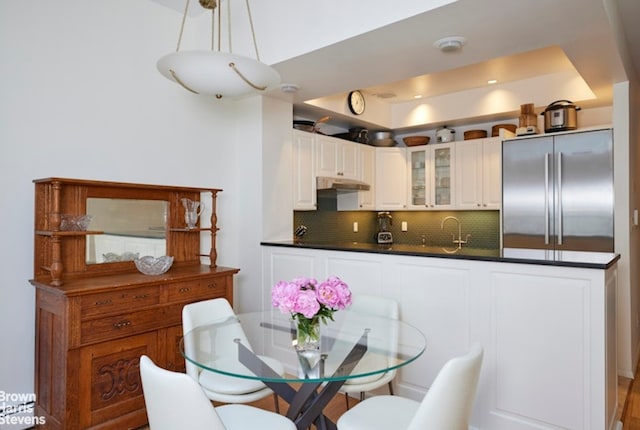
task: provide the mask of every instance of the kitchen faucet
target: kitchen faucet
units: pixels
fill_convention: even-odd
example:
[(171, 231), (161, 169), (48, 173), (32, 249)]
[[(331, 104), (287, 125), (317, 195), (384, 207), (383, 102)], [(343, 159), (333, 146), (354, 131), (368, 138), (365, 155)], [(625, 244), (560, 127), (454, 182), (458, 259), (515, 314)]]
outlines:
[(463, 241), (462, 236), (461, 222), (457, 217), (453, 216), (447, 216), (442, 220), (441, 224), (441, 228), (443, 231), (446, 221), (450, 220), (455, 220), (458, 226), (458, 237), (456, 240), (455, 234), (452, 234), (452, 242), (457, 245), (458, 250), (462, 248), (462, 245), (467, 243), (469, 238), (472, 235), (468, 233)]

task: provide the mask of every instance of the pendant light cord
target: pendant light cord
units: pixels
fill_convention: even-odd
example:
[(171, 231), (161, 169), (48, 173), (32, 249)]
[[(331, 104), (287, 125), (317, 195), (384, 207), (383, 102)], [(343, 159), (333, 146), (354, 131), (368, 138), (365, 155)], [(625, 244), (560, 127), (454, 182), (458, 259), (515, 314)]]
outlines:
[(183, 34), (185, 24), (189, 6), (189, 0), (186, 0), (184, 13), (183, 16), (180, 29), (177, 45), (176, 50), (177, 53), (179, 51)]
[(255, 34), (254, 28), (251, 11), (249, 3), (249, 0), (245, 0), (251, 31), (257, 61), (260, 61), (257, 44)]

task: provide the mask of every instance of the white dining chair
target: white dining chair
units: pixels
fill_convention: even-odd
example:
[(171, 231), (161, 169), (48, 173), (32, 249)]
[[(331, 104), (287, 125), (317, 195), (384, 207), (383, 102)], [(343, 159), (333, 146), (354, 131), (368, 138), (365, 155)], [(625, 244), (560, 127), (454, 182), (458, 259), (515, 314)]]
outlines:
[(140, 357), (140, 372), (145, 403), (150, 430), (202, 429), (213, 430), (243, 430), (255, 428), (259, 422), (259, 428), (271, 430), (295, 430), (296, 426), (292, 421), (281, 415), (251, 406), (234, 404), (215, 407), (207, 397), (198, 383), (186, 374), (170, 371), (157, 366), (148, 356), (144, 355)]
[[(235, 314), (229, 302), (223, 298), (217, 298), (192, 303), (184, 306), (182, 316), (183, 334), (187, 333), (214, 320), (221, 321), (227, 319), (231, 321), (224, 337), (220, 331), (214, 339), (203, 339), (200, 346), (206, 345), (211, 349), (204, 352), (203, 356), (214, 353), (211, 357), (219, 365), (221, 361), (227, 361), (226, 365), (236, 373), (246, 372), (247, 375), (254, 375), (237, 360), (238, 350), (234, 339), (238, 339), (251, 350), (250, 344), (239, 322), (233, 322)], [(278, 396), (261, 381), (256, 379), (234, 377), (206, 370), (186, 359), (186, 373), (201, 385), (203, 390), (210, 400), (226, 403), (249, 403), (273, 394), (275, 411), (279, 412)], [(282, 363), (270, 357), (258, 356), (277, 373), (284, 374), (284, 367)], [(193, 336), (184, 336), (184, 349), (187, 356), (197, 356), (196, 345), (192, 344)]]
[(483, 350), (481, 344), (474, 344), (466, 355), (450, 359), (442, 368), (421, 402), (398, 396), (382, 395), (369, 398), (359, 403), (342, 415), (337, 422), (337, 430), (419, 430), (423, 429), (454, 430), (468, 430), (470, 417), (476, 393), (483, 356)]
[[(347, 312), (352, 312), (367, 315), (390, 318), (395, 320), (399, 319), (399, 305), (397, 301), (379, 296), (367, 295), (357, 295), (352, 298), (352, 303)], [(349, 394), (359, 393), (360, 401), (364, 400), (365, 393), (386, 385), (388, 386), (389, 394), (394, 395), (392, 382), (396, 375), (396, 369), (380, 374), (374, 374), (369, 376), (351, 379), (347, 379), (340, 390), (345, 395), (346, 407), (349, 410)], [(383, 345), (386, 348), (394, 349), (397, 342), (397, 336), (389, 332), (383, 341), (388, 345)], [(354, 371), (360, 373), (366, 372), (366, 368), (372, 355), (365, 355)]]

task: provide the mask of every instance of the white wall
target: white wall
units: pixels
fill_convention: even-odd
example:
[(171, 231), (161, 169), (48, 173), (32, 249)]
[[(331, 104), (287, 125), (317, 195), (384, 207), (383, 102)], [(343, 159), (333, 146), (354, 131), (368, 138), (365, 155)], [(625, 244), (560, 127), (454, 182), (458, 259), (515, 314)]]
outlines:
[[(155, 68), (157, 59), (175, 49), (181, 14), (148, 0), (67, 0), (52, 2), (30, 2), (22, 0), (0, 0), (0, 52), (3, 56), (3, 78), (0, 82), (0, 193), (3, 203), (0, 220), (5, 232), (0, 247), (0, 324), (3, 339), (0, 360), (0, 392), (31, 392), (33, 388), (34, 293), (29, 281), (33, 272), (33, 179), (54, 176), (106, 180), (223, 188), (218, 198), (219, 232), (218, 238), (219, 264), (242, 268), (236, 281), (236, 304), (242, 311), (255, 307), (251, 286), (260, 285), (259, 239), (278, 237), (289, 233), (291, 220), (271, 216), (263, 224), (259, 215), (272, 204), (277, 188), (290, 186), (277, 168), (288, 161), (284, 136), (272, 133), (285, 122), (290, 128), (291, 114), (288, 104), (254, 98), (237, 103), (215, 101), (194, 96), (162, 77)], [(325, 13), (321, 23), (311, 8), (311, 21), (295, 23), (308, 29), (308, 23), (317, 23), (316, 29), (302, 38), (296, 26), (278, 26), (279, 33), (260, 34), (260, 23), (256, 22), (264, 61), (269, 64), (309, 50), (309, 43), (316, 47), (371, 28), (445, 4), (450, 0), (413, 0), (389, 13), (387, 8), (376, 8), (378, 16), (354, 27), (342, 26), (347, 33), (327, 32), (322, 22), (352, 21), (348, 14)], [(187, 25), (182, 47), (194, 48), (209, 25), (204, 14)], [(261, 189), (263, 170), (273, 177)], [(262, 15), (261, 5), (253, 5), (254, 17)], [(282, 14), (276, 11), (276, 22), (281, 22)], [(288, 31), (297, 37), (282, 37)], [(282, 40), (288, 41), (283, 52)], [(265, 155), (264, 166), (259, 160)]]
[(255, 111), (243, 111), (244, 107), (204, 99), (186, 92), (160, 75), (155, 68), (156, 59), (175, 48), (176, 13), (148, 1), (114, 0), (68, 0), (52, 2), (28, 2), (21, 0), (1, 0), (0, 5), (0, 52), (3, 56), (3, 77), (0, 84), (0, 196), (2, 203), (0, 218), (3, 234), (0, 245), (0, 324), (2, 335), (0, 362), (0, 392), (33, 392), (34, 290), (28, 281), (33, 274), (33, 179), (51, 176), (223, 188), (218, 204), (220, 232), (218, 238), (219, 264), (236, 267), (243, 265), (236, 238), (240, 224), (237, 215), (240, 206), (237, 179), (242, 173), (237, 163), (244, 147), (236, 142), (237, 117), (242, 117), (242, 128), (247, 132), (256, 125)]

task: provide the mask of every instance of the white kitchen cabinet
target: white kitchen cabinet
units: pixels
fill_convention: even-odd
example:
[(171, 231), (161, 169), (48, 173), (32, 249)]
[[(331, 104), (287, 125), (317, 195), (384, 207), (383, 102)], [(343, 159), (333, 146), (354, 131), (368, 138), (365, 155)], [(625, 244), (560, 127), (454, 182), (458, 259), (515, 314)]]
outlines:
[(353, 142), (329, 136), (315, 134), (316, 146), (316, 176), (341, 177), (351, 179), (359, 179), (360, 173), (359, 168), (360, 144)]
[(408, 173), (409, 188), (408, 209), (450, 209), (455, 207), (455, 197), (454, 193), (456, 179), (454, 175), (456, 167), (454, 163), (457, 149), (453, 143), (408, 148)]
[(465, 141), (457, 142), (456, 147), (456, 194), (457, 208), (462, 209), (477, 209), (482, 207), (483, 191), (483, 139), (475, 139)]
[(293, 210), (317, 210), (317, 201), (315, 161), (314, 134), (297, 130), (292, 130), (292, 156), (293, 164), (292, 168), (293, 174)]
[(427, 151), (426, 146), (420, 146), (418, 147), (412, 147), (407, 149), (409, 179), (408, 177), (409, 185), (408, 209), (423, 209), (428, 208), (431, 201), (431, 160), (430, 151)]
[(502, 137), (494, 137), (492, 138), (483, 139), (483, 208), (492, 209), (500, 209), (502, 201)]
[(376, 153), (375, 200), (375, 206), (377, 210), (401, 210), (407, 208), (407, 160), (405, 148), (375, 148)]
[(478, 139), (456, 142), (455, 172), (456, 180), (455, 192), (456, 196), (456, 209), (499, 209), (501, 201), (501, 137), (493, 137), (495, 138)]
[(270, 289), (277, 281), (302, 276), (324, 278), (334, 274), (344, 280), (355, 294), (374, 294), (398, 300), (402, 320), (422, 330), (427, 339), (427, 350), (416, 361), (399, 369), (395, 383), (397, 394), (420, 401), (440, 369), (448, 359), (465, 353), (473, 342), (480, 342), (484, 348), (484, 357), (470, 428), (481, 430), (545, 430), (566, 429), (587, 430), (615, 428), (614, 419), (617, 407), (616, 337), (615, 320), (617, 266), (603, 269), (425, 257), (265, 246), (263, 250), (263, 306), (270, 307)]
[(370, 189), (361, 191), (346, 193), (340, 193), (337, 197), (337, 210), (375, 210), (375, 204), (376, 158), (375, 148), (369, 145), (359, 144), (359, 170), (360, 174), (357, 179), (370, 185)]

